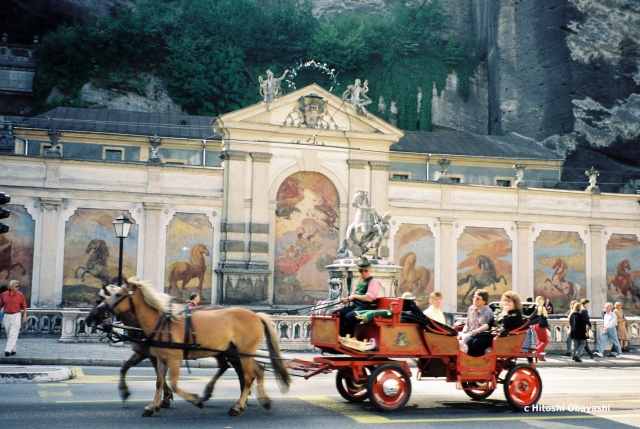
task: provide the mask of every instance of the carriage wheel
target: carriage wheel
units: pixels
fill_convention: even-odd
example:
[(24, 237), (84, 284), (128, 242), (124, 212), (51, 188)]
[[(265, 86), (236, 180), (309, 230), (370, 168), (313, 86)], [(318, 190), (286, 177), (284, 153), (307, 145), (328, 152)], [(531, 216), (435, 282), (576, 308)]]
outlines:
[(474, 400), (483, 400), (489, 397), (496, 389), (486, 390), (485, 387), (489, 384), (486, 382), (461, 382), (465, 394)]
[(540, 398), (542, 391), (542, 381), (537, 371), (529, 365), (518, 365), (509, 370), (504, 380), (504, 393), (507, 400), (512, 406), (518, 409), (523, 409), (528, 406), (535, 404)]
[(398, 410), (405, 406), (409, 399), (411, 394), (411, 381), (409, 376), (404, 368), (397, 364), (386, 364), (376, 367), (369, 378), (367, 385), (369, 398), (376, 408), (384, 412)]
[(338, 372), (336, 378), (336, 387), (341, 396), (348, 401), (353, 402), (361, 402), (367, 399), (367, 385), (366, 381), (360, 382), (356, 382), (351, 376), (347, 376), (342, 372)]

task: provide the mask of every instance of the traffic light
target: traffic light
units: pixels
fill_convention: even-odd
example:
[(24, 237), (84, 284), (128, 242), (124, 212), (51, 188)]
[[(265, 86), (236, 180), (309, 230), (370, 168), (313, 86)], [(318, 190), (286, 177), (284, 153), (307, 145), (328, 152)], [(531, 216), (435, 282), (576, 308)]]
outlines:
[[(10, 196), (5, 194), (5, 193), (0, 192), (0, 205), (7, 204), (10, 202), (11, 198)], [(10, 215), (10, 211), (0, 207), (0, 219), (4, 219), (9, 217)], [(8, 232), (9, 230), (9, 226), (2, 223), (0, 223), (0, 234), (4, 234)]]

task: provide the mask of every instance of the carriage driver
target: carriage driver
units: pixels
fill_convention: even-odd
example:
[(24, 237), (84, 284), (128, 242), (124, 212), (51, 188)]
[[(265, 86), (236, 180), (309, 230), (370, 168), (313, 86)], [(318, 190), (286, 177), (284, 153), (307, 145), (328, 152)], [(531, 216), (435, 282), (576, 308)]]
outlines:
[(381, 287), (380, 283), (371, 275), (371, 263), (364, 255), (357, 264), (359, 269), (360, 277), (355, 289), (355, 292), (349, 296), (341, 299), (342, 303), (347, 304), (342, 308), (334, 312), (334, 314), (340, 314), (340, 336), (353, 335), (356, 323), (355, 311), (362, 310), (368, 310), (376, 308), (374, 302), (378, 297)]

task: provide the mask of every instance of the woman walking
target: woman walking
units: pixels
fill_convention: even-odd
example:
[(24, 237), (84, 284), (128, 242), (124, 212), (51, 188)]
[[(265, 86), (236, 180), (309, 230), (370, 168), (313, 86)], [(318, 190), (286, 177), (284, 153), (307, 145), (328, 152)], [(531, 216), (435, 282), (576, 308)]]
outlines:
[(545, 304), (545, 298), (541, 296), (537, 296), (535, 301), (537, 306), (537, 311), (533, 317), (537, 316), (540, 317), (540, 322), (532, 327), (536, 334), (537, 342), (536, 353), (539, 361), (545, 361), (545, 350), (549, 342), (548, 334), (548, 330), (549, 325), (547, 320), (548, 314)]
[(626, 324), (626, 319), (623, 312), (621, 302), (615, 302), (615, 308), (614, 313), (617, 319), (617, 333), (618, 337), (621, 347), (622, 352), (629, 352), (628, 345), (628, 336)]
[(576, 362), (582, 362), (580, 357), (587, 341), (587, 326), (582, 313), (582, 304), (576, 301), (571, 310), (570, 321), (571, 331), (571, 335), (573, 342), (573, 360)]

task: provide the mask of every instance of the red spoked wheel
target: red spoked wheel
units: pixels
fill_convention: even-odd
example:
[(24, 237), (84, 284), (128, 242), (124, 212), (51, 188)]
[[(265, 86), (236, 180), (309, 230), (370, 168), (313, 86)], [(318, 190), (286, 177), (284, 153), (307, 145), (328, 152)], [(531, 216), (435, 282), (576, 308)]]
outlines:
[(346, 376), (343, 372), (338, 372), (336, 378), (336, 387), (341, 396), (348, 401), (353, 402), (361, 402), (367, 399), (367, 381), (357, 382), (350, 376)]
[(378, 410), (385, 412), (398, 410), (404, 407), (410, 398), (411, 392), (411, 381), (409, 375), (403, 367), (397, 364), (384, 364), (374, 369), (367, 383), (369, 399)]
[(474, 400), (482, 400), (487, 398), (496, 390), (494, 389), (486, 390), (486, 386), (488, 385), (488, 382), (461, 382), (465, 394)]
[(529, 365), (518, 365), (509, 370), (504, 380), (504, 393), (507, 400), (513, 407), (521, 410), (536, 403), (540, 398), (542, 391), (542, 381), (537, 371)]

